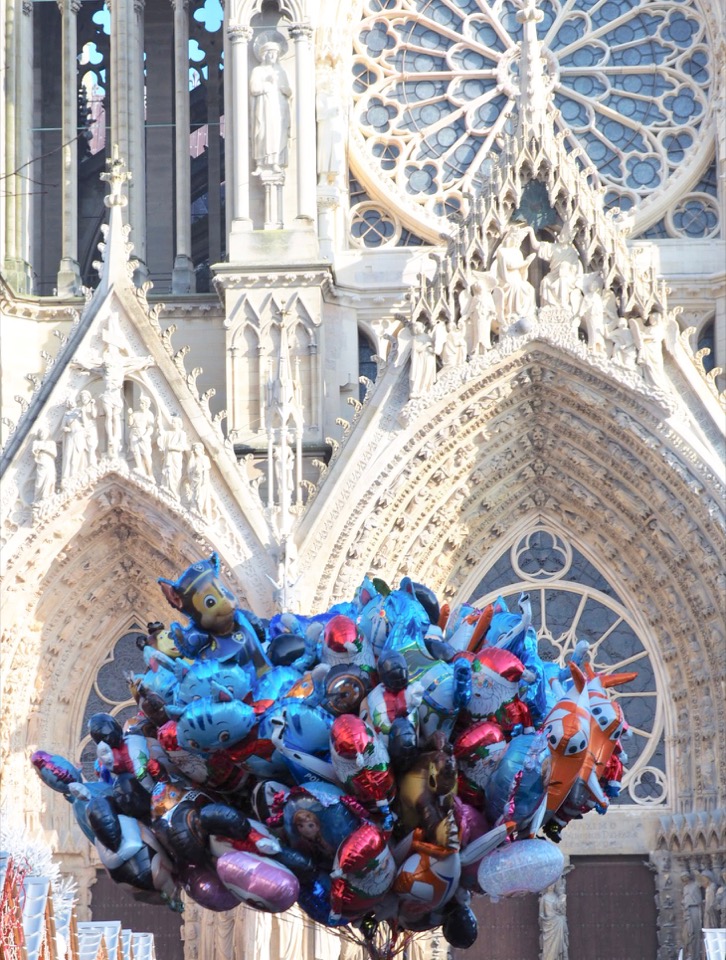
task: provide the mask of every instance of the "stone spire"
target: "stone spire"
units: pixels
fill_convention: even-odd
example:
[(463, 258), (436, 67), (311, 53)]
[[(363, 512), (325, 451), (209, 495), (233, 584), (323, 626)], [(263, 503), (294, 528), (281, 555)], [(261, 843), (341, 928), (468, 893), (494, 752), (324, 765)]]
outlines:
[(106, 169), (99, 178), (110, 185), (110, 191), (104, 198), (104, 204), (109, 210), (109, 223), (101, 227), (105, 241), (99, 245), (102, 259), (93, 263), (100, 276), (99, 288), (105, 292), (118, 283), (123, 282), (131, 283), (138, 261), (129, 259), (133, 246), (128, 240), (131, 226), (123, 223), (122, 209), (129, 203), (123, 187), (133, 178), (131, 172), (127, 170), (125, 160), (120, 157), (118, 145), (114, 143), (111, 156), (106, 162)]

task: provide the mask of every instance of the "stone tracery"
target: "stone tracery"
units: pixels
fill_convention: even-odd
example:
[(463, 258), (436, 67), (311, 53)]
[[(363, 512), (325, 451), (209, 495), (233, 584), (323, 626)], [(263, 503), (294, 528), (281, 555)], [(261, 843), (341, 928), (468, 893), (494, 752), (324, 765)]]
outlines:
[[(396, 207), (403, 220), (429, 226), (467, 205), (467, 195), (487, 178), (512, 115), (518, 88), (519, 41), (522, 35), (517, 3), (507, 2), (491, 8), (476, 0), (446, 4), (432, 1), (423, 5), (407, 0), (376, 0), (366, 4), (355, 46), (354, 102), (361, 133), (354, 141), (357, 172), (370, 188), (374, 170), (385, 186), (373, 193)], [(710, 145), (698, 142), (713, 79), (707, 48), (708, 30), (705, 17), (697, 3), (652, 6), (625, 3), (595, 4), (550, 2), (543, 5), (538, 34), (544, 45), (545, 83), (561, 116), (556, 120), (571, 150), (582, 153), (586, 162), (596, 167), (608, 190), (607, 201), (627, 210), (637, 204), (639, 222), (653, 221), (652, 209), (666, 211), (665, 199), (688, 165), (704, 167)]]

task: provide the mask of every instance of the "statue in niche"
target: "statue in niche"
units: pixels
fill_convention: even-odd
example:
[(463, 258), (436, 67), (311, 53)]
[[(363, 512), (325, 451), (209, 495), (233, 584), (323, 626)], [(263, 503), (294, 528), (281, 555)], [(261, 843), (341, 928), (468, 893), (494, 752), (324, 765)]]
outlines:
[(183, 475), (184, 455), (189, 449), (188, 443), (181, 418), (178, 414), (172, 414), (169, 430), (160, 430), (157, 440), (157, 444), (163, 456), (162, 477), (162, 484), (176, 499), (181, 499), (181, 487)]
[(425, 395), (433, 388), (436, 380), (436, 355), (433, 337), (426, 329), (422, 321), (416, 319), (411, 326), (411, 357), (409, 377), (410, 391), (410, 398), (415, 399)]
[(88, 466), (86, 439), (81, 410), (76, 405), (71, 397), (66, 402), (66, 411), (62, 421), (63, 445), (61, 483), (62, 487), (66, 487), (70, 480), (86, 471)]
[(104, 387), (99, 399), (101, 410), (105, 418), (106, 438), (106, 454), (113, 459), (119, 455), (122, 436), (123, 390), (124, 378), (131, 373), (136, 373), (154, 364), (153, 357), (131, 357), (123, 356), (116, 338), (116, 323), (109, 323), (109, 329), (104, 335), (106, 345), (101, 357), (95, 359), (90, 365), (74, 360), (74, 365), (103, 377)]
[(443, 368), (462, 366), (466, 363), (467, 355), (467, 343), (465, 330), (461, 323), (450, 319), (445, 325), (446, 334), (441, 347), (441, 358)]
[(36, 431), (35, 438), (32, 444), (32, 454), (36, 464), (36, 469), (34, 491), (34, 502), (37, 503), (53, 495), (55, 491), (57, 443), (49, 438), (48, 431), (44, 428), (40, 428)]
[(189, 498), (193, 509), (202, 516), (207, 516), (211, 505), (210, 473), (211, 469), (211, 463), (209, 458), (206, 454), (202, 443), (197, 442), (192, 444), (187, 466), (187, 475)]
[(128, 446), (134, 460), (136, 473), (153, 480), (152, 449), (152, 438), (155, 422), (155, 416), (151, 408), (151, 402), (148, 396), (142, 395), (139, 400), (139, 410), (130, 409), (127, 411), (128, 433)]
[(332, 69), (326, 69), (320, 76), (316, 99), (317, 141), (317, 162), (318, 184), (322, 186), (328, 186), (336, 183), (343, 168), (344, 160), (344, 136), (343, 113), (339, 89), (336, 84), (336, 78)]
[(470, 354), (475, 355), (483, 353), (491, 348), (492, 321), (496, 313), (496, 307), (492, 294), (492, 290), (496, 284), (496, 280), (490, 273), (476, 272), (470, 287), (459, 295), (459, 305), (463, 322), (468, 331)]
[(618, 320), (617, 302), (614, 293), (610, 290), (605, 290), (604, 278), (599, 270), (591, 273), (584, 274), (581, 280), (581, 287), (583, 295), (580, 307), (580, 321), (585, 327), (591, 349), (604, 356), (606, 352), (605, 337), (606, 330), (617, 328)]
[(566, 895), (564, 878), (560, 878), (556, 883), (546, 889), (540, 898), (540, 914), (541, 954), (542, 960), (567, 960), (569, 939), (566, 912)]
[(685, 872), (681, 877), (683, 884), (682, 904), (683, 908), (683, 920), (682, 937), (684, 952), (684, 960), (701, 960), (702, 898), (701, 889), (696, 879)]
[(273, 450), (273, 470), (276, 488), (277, 502), (281, 505), (289, 506), (295, 502), (296, 486), (294, 476), (295, 469), (294, 454), (289, 441), (284, 448), (284, 467), (282, 456), (282, 446), (276, 446)]
[[(526, 223), (515, 222), (509, 226), (495, 254), (493, 272), (497, 284), (492, 294), (496, 306), (500, 329), (504, 330), (511, 324), (520, 319), (533, 317), (536, 309), (535, 289), (527, 279), (529, 267), (534, 259), (539, 248), (539, 244), (531, 227)], [(520, 249), (528, 237), (535, 252), (525, 257)]]
[(288, 165), (288, 143), (290, 135), (290, 103), (292, 92), (286, 72), (279, 62), (280, 56), (286, 51), (286, 42), (283, 36), (276, 31), (264, 31), (255, 41), (254, 48), (259, 64), (251, 72), (249, 86), (252, 103), (252, 151), (256, 166), (253, 175), (259, 176), (266, 172), (279, 173)]
[(579, 253), (573, 242), (572, 228), (569, 223), (565, 223), (555, 241), (539, 243), (538, 254), (550, 263), (550, 270), (543, 278), (540, 285), (540, 301), (543, 306), (550, 306), (571, 312), (573, 316), (578, 313), (582, 300), (581, 282), (583, 269)]
[(97, 463), (97, 451), (99, 439), (98, 435), (97, 412), (96, 404), (90, 392), (84, 389), (79, 393), (78, 402), (86, 440), (86, 454), (89, 468), (94, 468)]

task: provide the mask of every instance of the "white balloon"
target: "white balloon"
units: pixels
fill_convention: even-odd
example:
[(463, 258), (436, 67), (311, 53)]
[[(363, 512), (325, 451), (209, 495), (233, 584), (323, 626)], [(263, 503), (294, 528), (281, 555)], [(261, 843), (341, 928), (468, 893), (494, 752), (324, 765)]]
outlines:
[(554, 883), (561, 875), (564, 868), (564, 857), (557, 846), (545, 840), (525, 839), (495, 850), (483, 859), (478, 870), (478, 882), (482, 889), (492, 898), (539, 892)]

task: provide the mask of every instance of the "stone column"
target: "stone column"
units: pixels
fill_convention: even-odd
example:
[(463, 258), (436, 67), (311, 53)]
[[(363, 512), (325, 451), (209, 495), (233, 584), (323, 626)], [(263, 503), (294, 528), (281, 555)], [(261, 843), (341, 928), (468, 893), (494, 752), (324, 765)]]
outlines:
[(78, 156), (77, 144), (78, 132), (77, 14), (81, 6), (80, 0), (58, 0), (62, 21), (61, 39), (62, 47), (62, 131), (61, 135), (62, 195), (62, 227), (61, 260), (57, 278), (57, 288), (59, 296), (73, 296), (81, 294), (81, 280), (78, 259)]
[(297, 172), (297, 219), (309, 222), (311, 227), (315, 222), (317, 209), (316, 204), (316, 138), (315, 97), (309, 92), (315, 90), (315, 80), (313, 64), (312, 43), (313, 28), (307, 24), (296, 24), (289, 29), (295, 45), (295, 68), (296, 78), (295, 101), (297, 150), (296, 154)]
[(32, 122), (33, 71), (32, 4), (29, 0), (16, 0), (6, 5), (6, 67), (4, 85), (6, 91), (5, 164), (5, 191), (8, 195), (5, 200), (5, 276), (14, 289), (22, 293), (30, 293), (32, 288), (31, 271), (29, 263), (29, 227), (31, 199), (28, 176), (33, 173), (27, 168), (32, 156)]
[(135, 281), (140, 284), (148, 275), (146, 260), (146, 181), (144, 59), (144, 10), (145, 0), (134, 0), (129, 3), (129, 46), (130, 58), (128, 66), (129, 106), (129, 168), (133, 174), (129, 192), (129, 220), (132, 226), (131, 239), (134, 245), (134, 256), (140, 261), (136, 272)]
[(235, 262), (240, 256), (235, 250), (234, 234), (249, 233), (252, 229), (249, 207), (250, 174), (249, 167), (249, 107), (248, 46), (253, 34), (251, 26), (231, 22), (227, 28), (228, 47), (230, 54), (231, 94), (227, 102), (231, 102), (231, 116), (227, 116), (225, 143), (228, 149), (226, 170), (232, 169), (232, 191), (227, 193), (228, 203), (231, 207), (231, 226), (228, 248), (230, 262)]
[(197, 287), (192, 258), (191, 231), (190, 122), (188, 49), (189, 41), (188, 0), (172, 0), (174, 15), (175, 126), (175, 163), (176, 185), (175, 204), (176, 252), (172, 274), (172, 294), (183, 294), (194, 292)]
[(136, 281), (146, 277), (145, 252), (146, 243), (144, 105), (143, 38), (143, 0), (105, 0), (111, 12), (111, 142), (118, 145), (120, 155), (126, 162), (133, 179), (129, 183), (128, 221), (132, 228), (131, 237), (134, 247), (134, 257), (140, 261)]

